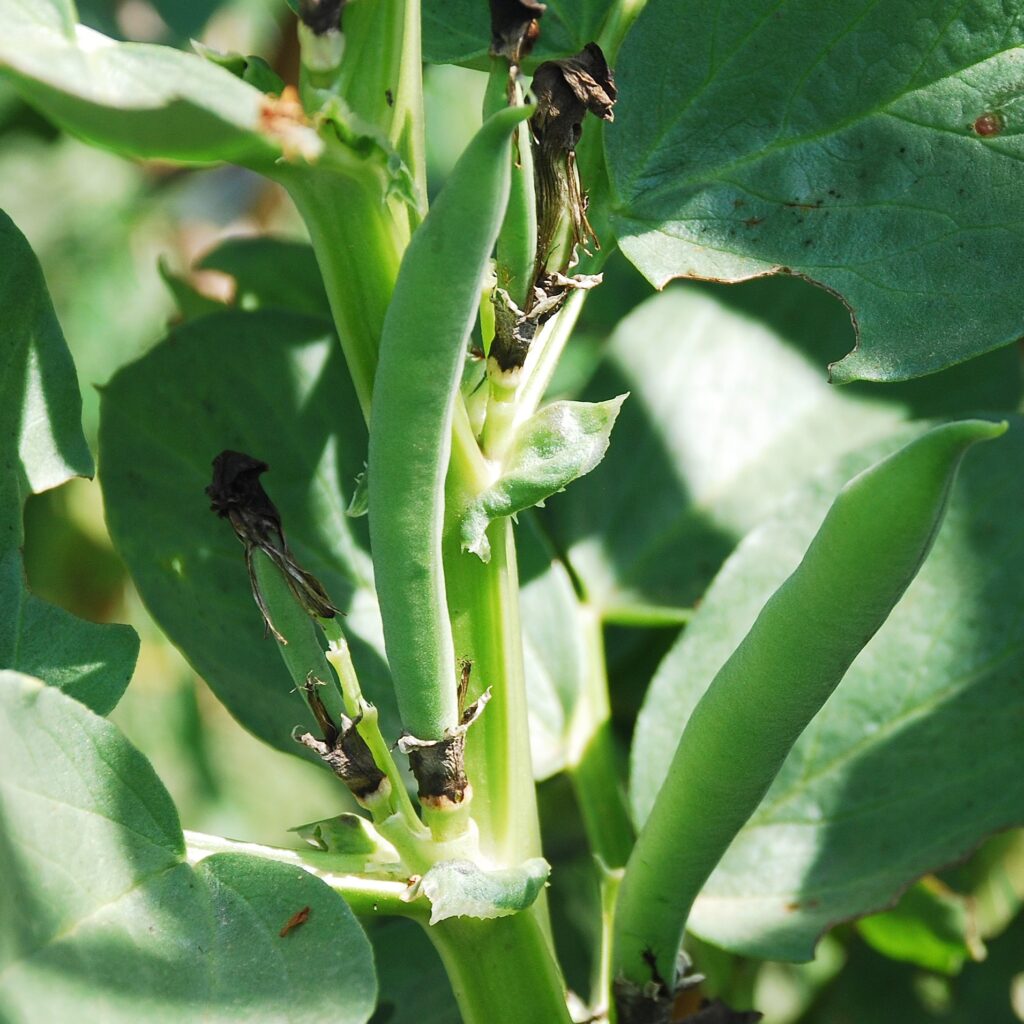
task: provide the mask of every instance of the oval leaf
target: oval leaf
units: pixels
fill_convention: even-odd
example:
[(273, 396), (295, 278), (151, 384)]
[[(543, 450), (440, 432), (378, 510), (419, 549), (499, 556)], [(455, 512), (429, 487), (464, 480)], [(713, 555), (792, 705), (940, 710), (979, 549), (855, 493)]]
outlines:
[(102, 715), (114, 708), (131, 678), (139, 648), (138, 638), (129, 626), (91, 624), (31, 595), (26, 586), (19, 549), (22, 539), (22, 508), (27, 495), (54, 487), (76, 476), (91, 476), (94, 467), (81, 427), (82, 406), (75, 369), (50, 300), (39, 263), (24, 237), (6, 216), (0, 211), (0, 310), (4, 316), (0, 339), (0, 606), (0, 667), (39, 677), (64, 690)]
[(633, 614), (687, 608), (697, 600), (737, 541), (766, 517), (789, 490), (841, 454), (886, 436), (907, 417), (964, 415), (979, 408), (1014, 410), (1021, 398), (1019, 357), (1009, 348), (933, 377), (907, 384), (828, 386), (821, 366), (848, 346), (853, 337), (846, 315), (824, 293), (794, 279), (772, 278), (730, 288), (681, 283), (639, 305), (616, 329), (585, 396), (592, 400), (628, 390), (631, 394), (616, 423), (615, 438), (599, 470), (574, 484), (542, 516), (583, 584), (589, 601), (605, 616), (620, 621)]
[(210, 483), (212, 458), (225, 448), (246, 452), (269, 463), (265, 489), (280, 511), (285, 533), (299, 563), (322, 582), (335, 605), (348, 613), (343, 622), (366, 695), (381, 706), (386, 734), (397, 735), (375, 599), (364, 524), (345, 516), (346, 492), (362, 467), (367, 443), (366, 431), (337, 341), (324, 321), (267, 310), (216, 314), (181, 327), (139, 361), (122, 369), (103, 392), (100, 440), (104, 496), (111, 535), (154, 618), (239, 721), (258, 736), (288, 752), (301, 752), (290, 736), (294, 725), (311, 721), (253, 601), (241, 548), (230, 526), (210, 512), (204, 489)]
[(73, 8), (55, 0), (40, 0), (28, 4), (15, 0), (0, 0), (0, 74), (10, 79), (25, 99), (62, 127), (96, 145), (128, 155), (205, 162), (227, 160), (269, 167), (285, 148), (317, 147), (320, 142), (311, 128), (276, 117), (263, 93), (198, 55), (156, 45), (118, 42), (73, 22)]
[(614, 222), (623, 252), (659, 287), (676, 275), (734, 281), (782, 271), (803, 275), (845, 298), (859, 331), (858, 348), (832, 368), (834, 380), (896, 380), (926, 374), (1014, 341), (1024, 332), (1016, 271), (1021, 241), (1024, 104), (1020, 86), (1024, 13), (991, 0), (971, 0), (940, 15), (928, 0), (889, 5), (807, 0), (779, 5), (775, 0), (726, 0), (710, 15), (703, 4), (681, 8), (676, 0), (650, 0), (626, 39), (616, 71), (622, 99), (605, 139), (617, 211)]
[[(488, 5), (477, 0), (423, 0), (423, 57), (426, 62), (438, 64), (466, 64), (486, 69), (491, 39), (491, 26)], [(547, 3), (547, 8), (540, 21), (541, 33), (531, 57), (531, 64), (555, 56), (563, 56), (580, 51), (586, 43), (596, 38), (607, 13), (613, 5), (611, 0), (559, 0), (559, 3)]]
[(22, 506), (28, 495), (52, 488), (76, 476), (92, 476), (93, 464), (81, 427), (82, 406), (74, 364), (54, 312), (39, 263), (23, 235), (6, 215), (0, 210), (0, 308), (4, 317), (0, 336), (0, 548), (0, 552), (19, 547), (22, 539)]
[[(1024, 791), (1013, 765), (1023, 738), (1019, 678), (1024, 662), (1024, 619), (1019, 582), (1022, 575), (1019, 514), (1024, 488), (1018, 468), (1024, 455), (1024, 421), (1015, 418), (1010, 433), (997, 444), (980, 446), (966, 461), (931, 556), (883, 628), (862, 652), (833, 696), (797, 742), (758, 810), (737, 836), (695, 904), (689, 927), (696, 933), (730, 949), (776, 959), (809, 959), (818, 935), (835, 922), (882, 908), (915, 878), (965, 854), (987, 834), (1023, 819)], [(633, 750), (632, 796), (636, 815), (642, 821), (671, 759), (684, 723), (712, 678), (751, 625), (766, 600), (794, 569), (841, 480), (877, 457), (877, 449), (846, 459), (824, 477), (800, 488), (775, 518), (749, 535), (726, 564), (683, 637), (659, 668), (640, 718)]]
[[(111, 1024), (143, 1020), (157, 1022), (318, 1022), (328, 1018), (348, 1024), (363, 1024), (373, 1011), (376, 985), (369, 942), (341, 897), (313, 875), (295, 867), (237, 854), (214, 855), (194, 870), (184, 862), (184, 843), (174, 806), (149, 764), (112, 725), (38, 680), (4, 671), (0, 675), (0, 749), (4, 750), (0, 802), (5, 837), (0, 847), (0, 868), (6, 883), (0, 891), (0, 1008), (8, 1020), (71, 1020)], [(304, 923), (286, 928), (299, 914)]]
[(531, 906), (545, 885), (550, 872), (550, 865), (541, 858), (533, 858), (515, 867), (485, 871), (472, 861), (462, 860), (443, 861), (432, 866), (417, 884), (415, 892), (423, 892), (431, 903), (430, 925), (454, 917), (468, 917), (480, 919), (490, 919), (512, 915)]
[(472, 502), (463, 513), (462, 528), (463, 549), (478, 555), (485, 563), (490, 558), (490, 547), (485, 530), (494, 519), (515, 515), (544, 501), (596, 467), (607, 452), (611, 431), (626, 395), (601, 403), (555, 402), (536, 413), (519, 427), (503, 460), (500, 477)]

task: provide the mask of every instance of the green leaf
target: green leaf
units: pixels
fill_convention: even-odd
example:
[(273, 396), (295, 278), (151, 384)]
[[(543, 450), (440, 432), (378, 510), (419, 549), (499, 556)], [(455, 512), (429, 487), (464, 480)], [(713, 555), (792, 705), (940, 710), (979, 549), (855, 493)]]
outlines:
[(605, 142), (615, 201), (614, 225), (623, 251), (657, 287), (675, 276), (690, 276), (731, 282), (776, 272), (800, 274), (844, 298), (858, 327), (858, 347), (832, 368), (833, 380), (898, 380), (926, 374), (1014, 341), (1024, 332), (1014, 254), (1021, 246), (1024, 116), (1017, 49), (1024, 38), (1024, 13), (995, 0), (974, 0), (938, 11), (926, 0), (897, 5), (811, 0), (792, 2), (726, 0), (710, 15), (704, 4), (681, 8), (675, 0), (650, 0), (625, 40), (616, 69), (621, 98)]
[[(488, 6), (475, 0), (423, 0), (423, 55), (425, 62), (437, 64), (466, 64), (486, 68), (491, 39), (491, 30)], [(580, 51), (586, 43), (596, 39), (606, 15), (613, 5), (612, 0), (559, 0), (546, 4), (546, 10), (540, 21), (541, 35), (528, 63), (533, 64), (554, 56), (563, 56)]]
[(632, 613), (653, 616), (661, 608), (669, 622), (698, 599), (735, 543), (768, 514), (789, 489), (844, 452), (885, 436), (906, 417), (967, 414), (978, 408), (1015, 410), (1021, 397), (1019, 360), (1009, 348), (928, 379), (905, 384), (829, 386), (821, 368), (828, 359), (845, 351), (852, 336), (847, 315), (823, 293), (791, 278), (773, 278), (729, 288), (679, 284), (643, 303), (620, 323), (584, 396), (592, 399), (626, 391), (632, 393), (616, 423), (615, 438), (602, 465), (544, 510), (543, 518), (584, 586), (588, 602), (617, 621)]
[(400, 862), (400, 857), (393, 847), (377, 833), (367, 819), (355, 813), (345, 813), (334, 817), (298, 826), (288, 830), (296, 833), (316, 849), (342, 856), (361, 857), (366, 862), (388, 863), (393, 864)]
[(909, 889), (893, 909), (863, 919), (856, 924), (861, 937), (878, 952), (893, 959), (911, 963), (928, 970), (950, 975), (956, 975), (972, 954), (968, 933), (971, 926), (969, 901), (932, 878), (926, 878)]
[[(1019, 677), (1024, 665), (1024, 614), (1019, 581), (1024, 570), (1019, 509), (1024, 501), (1024, 482), (1018, 469), (1024, 454), (1024, 421), (1014, 417), (1010, 432), (996, 444), (979, 446), (965, 462), (930, 558), (880, 631), (863, 650), (830, 700), (796, 743), (758, 810), (736, 837), (694, 906), (689, 927), (702, 937), (731, 950), (777, 959), (807, 959), (820, 932), (839, 921), (881, 909), (915, 878), (967, 854), (985, 835), (1023, 820), (1024, 786), (1014, 766), (1024, 735)], [(840, 482), (878, 456), (877, 447), (846, 458), (818, 479), (801, 486), (772, 519), (750, 534), (725, 565), (685, 633), (659, 668), (638, 723), (633, 749), (632, 796), (636, 817), (642, 821), (666, 772), (683, 727), (711, 679), (749, 629), (767, 599), (797, 566)], [(768, 722), (775, 711), (767, 701), (759, 711)]]
[(90, 476), (94, 467), (81, 427), (82, 408), (75, 368), (52, 307), (38, 261), (18, 228), (0, 211), (0, 305), (3, 327), (0, 331), (0, 597), (0, 667), (37, 676), (69, 693), (102, 715), (114, 708), (131, 678), (140, 644), (131, 627), (88, 623), (31, 595), (27, 590), (19, 549), (22, 539), (22, 508), (27, 495), (54, 487), (77, 475)]
[(415, 892), (424, 894), (431, 903), (431, 926), (452, 917), (468, 917), (480, 919), (490, 919), (512, 915), (531, 906), (545, 885), (550, 872), (550, 865), (543, 858), (533, 858), (515, 867), (491, 870), (484, 870), (472, 861), (454, 860), (438, 862), (425, 873), (415, 887)]
[(486, 563), (490, 557), (490, 546), (485, 530), (494, 519), (515, 515), (544, 501), (596, 467), (607, 452), (611, 431), (626, 395), (602, 403), (556, 402), (539, 411), (519, 427), (503, 460), (499, 478), (471, 502), (462, 515), (462, 548), (477, 555)]
[(201, 163), (226, 160), (267, 168), (285, 151), (318, 152), (320, 143), (312, 129), (288, 117), (265, 119), (266, 95), (198, 55), (154, 45), (117, 42), (74, 22), (73, 8), (56, 0), (41, 0), (27, 4), (19, 0), (0, 0), (0, 73), (9, 77), (24, 98), (58, 125), (100, 147), (135, 157), (157, 157)]
[(197, 269), (219, 271), (235, 278), (233, 304), (244, 310), (277, 308), (320, 317), (331, 322), (331, 311), (319, 268), (312, 247), (306, 243), (266, 236), (227, 239), (202, 257), (196, 265)]
[(26, 588), (20, 557), (15, 549), (0, 555), (0, 654), (0, 667), (35, 676), (60, 689), (101, 715), (109, 713), (116, 705), (130, 681), (139, 651), (139, 638), (130, 626), (88, 622), (33, 596)]
[(373, 1024), (455, 1024), (460, 1018), (449, 980), (437, 953), (421, 924), (395, 917), (374, 921), (368, 932), (374, 946), (375, 960), (381, 997)]
[(81, 400), (74, 366), (55, 315), (38, 261), (24, 237), (7, 216), (0, 211), (0, 350), (0, 553), (19, 546), (22, 540), (21, 510), (27, 495), (50, 489), (75, 476), (91, 476), (94, 466), (81, 427)]
[[(4, 823), (0, 865), (6, 883), (0, 893), (0, 1014), (11, 1020), (70, 1020), (108, 1024), (135, 1022), (323, 1021), (363, 1024), (373, 1010), (376, 986), (369, 943), (344, 901), (318, 878), (292, 866), (236, 854), (221, 854), (205, 860), (194, 870), (186, 863), (183, 839), (173, 803), (146, 760), (107, 722), (55, 690), (18, 673), (0, 672), (0, 749), (4, 749), (4, 774), (0, 786), (0, 815)], [(307, 908), (307, 921), (281, 934), (296, 913)]]
[(285, 82), (260, 56), (247, 55), (236, 52), (222, 52), (192, 39), (192, 47), (197, 54), (214, 64), (227, 70), (233, 75), (248, 83), (261, 92), (280, 95), (285, 87)]
[(226, 448), (245, 452), (270, 463), (264, 486), (281, 512), (285, 533), (299, 563), (321, 581), (335, 604), (348, 614), (343, 623), (366, 696), (380, 707), (386, 736), (398, 733), (373, 589), (365, 523), (345, 517), (346, 493), (365, 460), (367, 433), (335, 338), (324, 321), (267, 310), (252, 313), (224, 312), (182, 326), (139, 361), (121, 369), (103, 393), (100, 439), (104, 496), (111, 535), (154, 618), (237, 719), (259, 737), (290, 753), (301, 752), (291, 736), (293, 726), (311, 721), (253, 601), (242, 550), (230, 526), (210, 512), (204, 490), (211, 478), (213, 457)]

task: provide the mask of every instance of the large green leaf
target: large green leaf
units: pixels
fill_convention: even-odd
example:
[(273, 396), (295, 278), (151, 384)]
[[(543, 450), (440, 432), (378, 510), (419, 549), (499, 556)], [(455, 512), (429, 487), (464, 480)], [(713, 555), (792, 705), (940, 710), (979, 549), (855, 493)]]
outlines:
[(113, 709), (131, 677), (140, 644), (131, 627), (88, 623), (31, 595), (27, 590), (19, 549), (22, 539), (22, 507), (28, 495), (57, 486), (76, 475), (92, 475), (92, 460), (81, 429), (81, 402), (75, 368), (54, 313), (38, 261), (18, 228), (0, 211), (0, 389), (0, 609), (0, 668), (20, 670), (66, 690), (100, 714)]
[(645, 614), (694, 603), (738, 539), (759, 522), (790, 488), (836, 456), (887, 433), (908, 416), (964, 414), (978, 408), (1015, 409), (1021, 397), (1020, 374), (1016, 353), (1007, 349), (925, 380), (898, 385), (857, 384), (838, 388), (827, 384), (822, 367), (831, 355), (843, 352), (851, 333), (846, 316), (822, 293), (797, 280), (774, 278), (727, 289), (696, 285), (676, 286), (642, 304), (620, 324), (584, 397), (597, 401), (629, 390), (605, 462), (550, 503), (543, 515), (585, 587), (589, 601), (607, 615)]
[(139, 640), (134, 630), (127, 625), (97, 624), (83, 620), (34, 596), (27, 590), (19, 554), (13, 549), (0, 556), (0, 667), (36, 676), (61, 689), (99, 714), (106, 714), (115, 706), (129, 683), (139, 651)]
[(55, 315), (37, 259), (23, 236), (6, 215), (0, 212), (0, 417), (0, 553), (19, 546), (22, 539), (21, 508), (28, 495), (54, 487), (77, 475), (90, 476), (93, 471), (92, 460), (81, 429), (81, 402), (74, 366)]
[[(489, 8), (482, 0), (423, 0), (423, 53), (425, 61), (438, 64), (469, 64), (486, 68), (491, 36)], [(543, 60), (553, 56), (563, 56), (580, 51), (587, 42), (596, 39), (606, 14), (613, 5), (609, 0), (556, 0), (546, 3), (546, 10), (540, 21), (541, 34), (531, 58)]]
[(265, 118), (266, 95), (198, 55), (154, 45), (117, 42), (76, 23), (73, 5), (61, 0), (0, 0), (0, 73), (9, 77), (25, 99), (62, 127), (96, 145), (128, 155), (202, 162), (228, 160), (268, 167), (286, 148), (290, 151), (317, 144), (313, 130), (286, 119)]
[(364, 522), (343, 514), (366, 453), (366, 431), (336, 338), (322, 320), (265, 310), (251, 313), (225, 311), (182, 326), (142, 359), (119, 372), (104, 392), (101, 410), (101, 476), (111, 534), (154, 618), (239, 721), (258, 736), (287, 751), (300, 752), (290, 732), (308, 716), (272, 638), (267, 638), (250, 590), (242, 550), (230, 526), (210, 512), (204, 490), (211, 478), (211, 459), (225, 448), (243, 451), (270, 463), (265, 489), (280, 509), (286, 535), (298, 561), (322, 581), (335, 604), (348, 613), (343, 622), (368, 699), (383, 705), (385, 734), (397, 733), (398, 723), (386, 712), (392, 697), (385, 665)]
[[(1024, 421), (1016, 418), (1008, 435), (997, 444), (979, 446), (965, 462), (932, 554), (884, 626), (858, 657), (837, 690), (795, 746), (758, 811), (743, 828), (707, 884), (689, 922), (693, 931), (726, 948), (776, 959), (809, 958), (817, 936), (832, 923), (884, 907), (917, 876), (964, 855), (987, 834), (1024, 819), (1024, 780), (1015, 765), (1024, 735), (1024, 707), (1019, 681), (1024, 664), (1024, 610), (1019, 583), (1024, 567), (1024, 536), (1018, 511), (1024, 498), (1024, 482), (1018, 469), (1024, 456)], [(638, 821), (645, 818), (689, 714), (714, 675), (746, 633), (766, 601), (796, 566), (839, 484), (880, 454), (877, 448), (848, 457), (822, 477), (801, 487), (774, 518), (750, 534), (723, 568), (685, 634), (659, 668), (638, 723), (633, 752), (632, 797)]]
[(269, 236), (228, 238), (202, 257), (195, 267), (201, 270), (214, 270), (230, 275), (234, 280), (233, 304), (245, 310), (269, 308), (280, 308), (322, 317), (331, 321), (331, 311), (314, 250), (306, 243)]
[[(0, 747), (4, 769), (0, 783), (0, 865), (5, 881), (0, 896), (0, 1016), (14, 1024), (47, 1019), (112, 1024), (134, 1022), (333, 1021), (362, 1024), (372, 1013), (376, 987), (369, 943), (345, 902), (319, 879), (295, 867), (236, 854), (215, 855), (193, 869), (185, 862), (184, 842), (173, 803), (144, 757), (110, 724), (57, 691), (21, 674), (0, 672)], [(282, 935), (285, 925), (304, 907), (309, 909), (307, 922)]]
[(1005, 0), (879, 3), (874, 0), (763, 0), (681, 5), (675, 0), (650, 0), (625, 41), (616, 70), (622, 97), (607, 133), (607, 152), (617, 208), (616, 229), (624, 253), (659, 287), (675, 275), (734, 281), (781, 271), (803, 275), (845, 298), (859, 328), (858, 348), (833, 368), (833, 379), (903, 379), (931, 372), (1016, 340), (1024, 330), (1024, 314), (1016, 300), (1024, 189), (1020, 69), (1024, 11)]

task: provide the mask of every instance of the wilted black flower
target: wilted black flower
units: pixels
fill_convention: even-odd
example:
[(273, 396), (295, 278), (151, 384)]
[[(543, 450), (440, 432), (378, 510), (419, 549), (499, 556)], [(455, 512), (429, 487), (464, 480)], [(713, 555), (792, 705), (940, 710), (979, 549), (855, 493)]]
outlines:
[(530, 52), (540, 32), (538, 21), (546, 9), (545, 5), (534, 0), (490, 0), (492, 34), (491, 53), (495, 56), (504, 56), (513, 64), (518, 64), (522, 58)]
[(317, 35), (322, 35), (329, 31), (339, 29), (341, 22), (341, 12), (346, 0), (300, 0), (299, 7), (299, 16), (302, 22)]
[(279, 568), (297, 601), (312, 617), (333, 618), (337, 612), (319, 581), (295, 562), (283, 534), (279, 512), (263, 488), (259, 478), (269, 467), (266, 463), (241, 452), (224, 450), (213, 461), (213, 478), (205, 493), (211, 498), (211, 510), (229, 521), (245, 550), (245, 558), (254, 597), (268, 628), (280, 642), (286, 642), (272, 623), (266, 604), (257, 582), (252, 560), (253, 552), (258, 548)]

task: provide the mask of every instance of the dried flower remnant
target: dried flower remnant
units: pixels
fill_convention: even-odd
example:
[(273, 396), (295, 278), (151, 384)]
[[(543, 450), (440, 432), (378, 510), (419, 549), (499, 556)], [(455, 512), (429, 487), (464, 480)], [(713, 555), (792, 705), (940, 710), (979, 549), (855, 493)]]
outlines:
[(342, 9), (345, 5), (346, 0), (301, 0), (299, 7), (299, 17), (301, 21), (318, 36), (340, 28)]
[(492, 35), (491, 56), (505, 56), (512, 66), (516, 66), (532, 49), (540, 33), (539, 21), (547, 6), (534, 0), (490, 0)]
[(259, 478), (269, 467), (266, 463), (240, 452), (224, 450), (213, 461), (213, 480), (205, 490), (211, 501), (211, 510), (229, 521), (245, 550), (245, 559), (254, 598), (268, 628), (279, 642), (286, 642), (272, 623), (267, 606), (259, 587), (253, 563), (253, 554), (257, 549), (263, 552), (281, 571), (294, 597), (311, 617), (330, 619), (338, 613), (319, 581), (295, 562), (284, 536), (279, 512), (263, 488)]
[(295, 86), (287, 85), (279, 96), (265, 95), (260, 111), (260, 131), (279, 145), (286, 160), (292, 161), (300, 158), (308, 162), (314, 162), (323, 151), (323, 143), (306, 114)]
[[(586, 216), (587, 200), (579, 178), (575, 157), (575, 149), (581, 137), (583, 119), (588, 110), (602, 120), (612, 121), (617, 92), (612, 73), (599, 46), (592, 42), (573, 57), (545, 62), (535, 72), (532, 87), (537, 103), (537, 111), (530, 122), (535, 142), (535, 159), (538, 214), (538, 270), (543, 269), (549, 256), (563, 212), (568, 213), (574, 246), (585, 245), (589, 239), (597, 242)], [(570, 267), (570, 259), (558, 270), (563, 273)]]
[(354, 720), (342, 715), (340, 725), (334, 723), (317, 691), (324, 684), (310, 676), (304, 686), (307, 701), (323, 736), (322, 740), (307, 732), (295, 736), (296, 741), (315, 752), (363, 805), (369, 805), (390, 794), (390, 783), (385, 774), (378, 766), (368, 745), (357, 729), (359, 719)]

